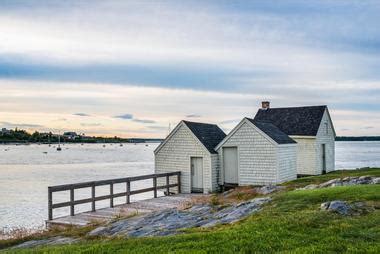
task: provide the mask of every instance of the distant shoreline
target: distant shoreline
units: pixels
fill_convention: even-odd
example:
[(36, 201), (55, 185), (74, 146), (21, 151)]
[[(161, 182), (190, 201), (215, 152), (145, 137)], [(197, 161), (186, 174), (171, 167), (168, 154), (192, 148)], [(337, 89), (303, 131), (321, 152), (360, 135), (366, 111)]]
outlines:
[[(141, 143), (160, 143), (163, 141), (161, 140), (153, 139), (155, 140), (149, 140), (129, 141), (108, 141), (102, 142), (94, 141), (96, 142), (89, 141), (79, 142), (74, 141), (66, 142), (61, 142), (60, 144), (108, 144), (113, 144), (128, 143), (132, 144)], [(30, 145), (34, 144), (45, 145), (57, 145), (60, 143), (56, 142), (38, 142), (18, 141), (0, 141), (0, 145)]]
[(337, 136), (335, 140), (336, 141), (380, 141), (380, 136)]
[[(165, 139), (150, 139), (136, 138), (138, 139), (133, 139), (117, 140), (119, 141), (113, 140), (104, 140), (106, 141), (93, 140), (81, 141), (73, 140), (61, 142), (61, 144), (105, 144), (132, 143), (160, 143)], [(351, 141), (380, 141), (380, 137), (378, 136), (355, 137), (354, 137), (337, 136), (335, 140), (336, 141), (342, 142)], [(18, 141), (10, 140), (8, 141), (0, 140), (0, 145), (22, 145), (41, 144), (45, 144), (58, 145), (58, 142), (40, 142), (24, 141), (20, 140)]]

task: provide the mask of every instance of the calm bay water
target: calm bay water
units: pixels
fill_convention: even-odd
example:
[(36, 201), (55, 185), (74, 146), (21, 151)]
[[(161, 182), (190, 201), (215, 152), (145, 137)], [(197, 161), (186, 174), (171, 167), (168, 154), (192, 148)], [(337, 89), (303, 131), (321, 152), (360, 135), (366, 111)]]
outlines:
[[(108, 179), (139, 175), (152, 173), (154, 169), (154, 161), (153, 151), (159, 144), (136, 144), (125, 144), (121, 147), (117, 144), (103, 146), (102, 144), (65, 144), (61, 152), (56, 151), (54, 146), (42, 145), (22, 145), (18, 146), (10, 145), (0, 145), (0, 228), (26, 227), (31, 228), (42, 227), (47, 216), (47, 186), (87, 181)], [(380, 142), (336, 142), (336, 169), (344, 168), (349, 169), (371, 166), (370, 167), (380, 166)], [(55, 196), (54, 202), (64, 201), (68, 200), (68, 192)], [(54, 210), (54, 217), (68, 214), (68, 208)], [(89, 197), (89, 190), (75, 191), (77, 197)], [(132, 200), (152, 197), (151, 193), (132, 196)], [(77, 212), (90, 209), (90, 203), (76, 207)], [(96, 188), (98, 194), (107, 194), (109, 190), (107, 185), (105, 188)], [(109, 206), (108, 201), (99, 201), (96, 208)], [(147, 182), (141, 181), (131, 188), (137, 188), (148, 184)], [(115, 192), (124, 191), (125, 186), (115, 186)], [(125, 198), (115, 199), (116, 204), (125, 202)]]

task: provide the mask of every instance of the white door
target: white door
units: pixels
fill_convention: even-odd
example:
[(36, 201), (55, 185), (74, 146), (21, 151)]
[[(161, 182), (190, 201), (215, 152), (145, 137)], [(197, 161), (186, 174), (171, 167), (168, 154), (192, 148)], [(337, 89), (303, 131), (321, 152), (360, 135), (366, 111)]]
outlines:
[(223, 158), (224, 178), (224, 183), (231, 184), (238, 184), (238, 162), (237, 147), (224, 147), (223, 150)]
[(201, 157), (191, 157), (191, 191), (194, 192), (203, 192), (203, 158)]

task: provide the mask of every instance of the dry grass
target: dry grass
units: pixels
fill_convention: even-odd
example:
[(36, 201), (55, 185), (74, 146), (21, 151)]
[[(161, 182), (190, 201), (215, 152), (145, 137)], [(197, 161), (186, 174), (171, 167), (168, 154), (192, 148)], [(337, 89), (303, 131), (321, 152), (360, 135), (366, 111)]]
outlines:
[(138, 209), (134, 209), (134, 211), (131, 211), (131, 208), (121, 208), (118, 214), (115, 215), (111, 220), (111, 222), (114, 222), (123, 219), (127, 219), (139, 215), (139, 213)]
[(255, 187), (251, 186), (240, 186), (242, 187), (237, 187), (226, 192), (218, 194), (214, 194), (210, 197), (209, 202), (210, 204), (215, 206), (224, 205), (228, 205), (235, 204), (252, 199), (258, 196), (259, 195), (256, 190)]
[(44, 232), (44, 230), (42, 229), (31, 229), (23, 228), (19, 227), (21, 228), (4, 229), (0, 230), (0, 240), (19, 239), (25, 238), (26, 237)]

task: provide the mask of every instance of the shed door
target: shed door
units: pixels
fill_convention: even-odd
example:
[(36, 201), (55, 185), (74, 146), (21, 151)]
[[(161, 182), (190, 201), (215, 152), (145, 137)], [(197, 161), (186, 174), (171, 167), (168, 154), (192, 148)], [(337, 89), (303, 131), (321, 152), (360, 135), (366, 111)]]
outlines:
[(237, 147), (224, 147), (223, 150), (223, 158), (224, 178), (224, 182), (228, 184), (238, 184), (238, 162)]
[(203, 192), (203, 158), (201, 157), (191, 157), (191, 191), (194, 192)]
[(322, 144), (322, 174), (325, 174), (326, 172), (326, 145), (324, 144)]

